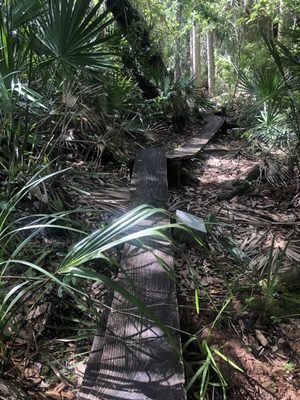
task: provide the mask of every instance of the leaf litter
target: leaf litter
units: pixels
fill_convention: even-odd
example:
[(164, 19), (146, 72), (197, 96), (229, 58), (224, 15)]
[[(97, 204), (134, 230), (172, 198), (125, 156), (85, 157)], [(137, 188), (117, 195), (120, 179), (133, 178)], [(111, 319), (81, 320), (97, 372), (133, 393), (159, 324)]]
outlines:
[[(179, 278), (177, 282), (182, 330), (196, 334), (200, 341), (206, 340), (244, 370), (244, 374), (239, 373), (220, 358), (218, 362), (229, 385), (229, 400), (251, 399), (274, 400), (295, 400), (300, 398), (299, 339), (300, 322), (297, 315), (289, 317), (275, 314), (273, 319), (266, 318), (265, 311), (255, 303), (262, 296), (260, 292), (271, 244), (275, 236), (276, 242), (274, 257), (286, 248), (283, 263), (288, 270), (299, 262), (299, 197), (297, 185), (290, 185), (282, 189), (271, 185), (270, 181), (257, 183), (243, 196), (220, 202), (215, 201), (218, 193), (231, 189), (234, 182), (246, 175), (248, 170), (257, 162), (256, 155), (242, 147), (241, 141), (230, 132), (215, 140), (198, 158), (190, 161), (186, 167), (187, 175), (180, 188), (171, 190), (169, 198), (170, 210), (183, 209), (205, 219), (209, 232), (203, 247), (179, 244), (175, 256), (175, 266)], [(87, 339), (75, 343), (68, 339), (47, 341), (47, 350), (43, 348), (46, 325), (50, 322), (51, 301), (43, 303), (32, 303), (28, 300), (12, 320), (16, 323), (26, 315), (25, 324), (14, 336), (14, 340), (6, 343), (6, 347), (11, 353), (12, 366), (11, 375), (17, 371), (18, 380), (33, 399), (72, 399), (76, 397), (76, 389), (81, 385), (87, 357), (86, 350), (90, 348), (93, 330)], [(111, 165), (107, 174), (100, 177), (88, 173), (89, 167), (83, 162), (72, 165), (78, 173), (65, 186), (76, 206), (95, 208), (102, 208), (101, 223), (107, 224), (127, 209), (129, 198), (129, 171), (124, 165)], [(103, 286), (92, 283), (86, 288), (101, 304), (106, 295), (106, 290)], [(60, 360), (64, 360), (63, 374), (47, 355), (56, 350)], [(99, 217), (87, 214), (85, 222), (92, 228), (99, 227)], [(250, 283), (246, 298), (237, 289)], [(198, 390), (189, 392), (189, 400), (198, 399)], [(219, 315), (220, 311), (229, 298), (229, 306)], [(42, 241), (51, 241), (55, 245), (56, 239), (43, 237)], [(195, 292), (198, 296), (199, 308), (195, 304)], [(14, 325), (6, 327), (12, 333)], [(208, 393), (209, 398), (213, 399), (213, 393)], [(274, 296), (282, 295), (275, 291)]]
[[(297, 400), (300, 396), (299, 339), (300, 335), (299, 290), (300, 277), (299, 268), (300, 243), (299, 238), (300, 221), (298, 176), (290, 185), (281, 186), (279, 177), (274, 186), (271, 178), (253, 183), (247, 192), (228, 201), (215, 201), (218, 194), (232, 189), (233, 183), (244, 178), (251, 167), (256, 164), (259, 156), (250, 148), (246, 150), (239, 139), (230, 131), (225, 135), (220, 135), (196, 160), (192, 160), (187, 167), (193, 180), (184, 180), (181, 188), (170, 193), (170, 206), (174, 211), (178, 207), (206, 220), (209, 233), (202, 249), (194, 247), (184, 248), (177, 255), (176, 269), (180, 278), (177, 283), (178, 289), (182, 330), (197, 334), (200, 342), (206, 340), (245, 370), (243, 375), (220, 359), (222, 371), (229, 385), (229, 400)], [(288, 294), (287, 285), (292, 282), (299, 284), (297, 291), (291, 289), (291, 303), (281, 302)], [(200, 311), (196, 313), (193, 281), (197, 283)], [(231, 302), (215, 325), (214, 320), (230, 295)], [(278, 259), (281, 264), (276, 281), (271, 281), (273, 269)], [(188, 394), (189, 400), (199, 399), (197, 390)], [(272, 251), (272, 266), (268, 274), (270, 251)], [(208, 399), (213, 399), (215, 391), (207, 393)]]

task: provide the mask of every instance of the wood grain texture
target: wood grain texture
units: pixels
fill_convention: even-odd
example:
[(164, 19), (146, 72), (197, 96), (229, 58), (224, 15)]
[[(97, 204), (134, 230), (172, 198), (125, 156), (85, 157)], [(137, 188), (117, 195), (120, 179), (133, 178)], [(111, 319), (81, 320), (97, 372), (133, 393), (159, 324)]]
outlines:
[(155, 149), (139, 150), (137, 153), (135, 161), (131, 183), (132, 188), (131, 193), (131, 209), (141, 204), (147, 204), (156, 207), (167, 208), (168, 192), (166, 158), (166, 150), (163, 148), (153, 148)]
[[(172, 341), (167, 338), (165, 332), (129, 301), (125, 299), (119, 294), (115, 292), (112, 304), (112, 310), (109, 314), (103, 342), (101, 355), (99, 351), (99, 366), (96, 379), (92, 382), (88, 379), (84, 380), (79, 396), (80, 400), (88, 399), (93, 400), (99, 399), (104, 400), (186, 400), (183, 366), (180, 359), (180, 338), (177, 330), (179, 326), (178, 309), (175, 284), (173, 277), (174, 273), (172, 247), (169, 243), (157, 238), (145, 238), (142, 244), (127, 243), (125, 246), (117, 281), (141, 301), (166, 325), (175, 329), (170, 329)], [(166, 207), (168, 194), (165, 149), (149, 149), (138, 152), (133, 173), (132, 208), (142, 203), (161, 207)], [(157, 215), (144, 221), (138, 228), (154, 226), (170, 222), (166, 215)], [(92, 358), (95, 367), (96, 358)]]
[(100, 363), (102, 355), (104, 343), (105, 343), (105, 336), (107, 325), (108, 318), (110, 314), (110, 308), (113, 300), (114, 294), (113, 290), (109, 290), (105, 300), (105, 303), (107, 306), (101, 314), (98, 323), (97, 329), (94, 338), (92, 346), (84, 376), (81, 391), (84, 388), (93, 388), (95, 382), (98, 376), (100, 369)]
[(226, 118), (213, 115), (207, 115), (204, 119), (206, 123), (198, 135), (188, 140), (185, 144), (178, 148), (167, 154), (167, 158), (171, 160), (180, 160), (189, 159), (195, 157), (203, 148), (213, 137), (223, 125)]

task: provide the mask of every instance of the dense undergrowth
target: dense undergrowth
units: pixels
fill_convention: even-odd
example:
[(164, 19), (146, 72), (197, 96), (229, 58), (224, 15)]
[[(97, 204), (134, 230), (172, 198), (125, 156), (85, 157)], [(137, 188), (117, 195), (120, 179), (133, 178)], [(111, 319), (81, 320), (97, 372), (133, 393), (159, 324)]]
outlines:
[[(0, 197), (0, 300), (0, 342), (1, 356), (0, 375), (8, 379), (26, 380), (36, 387), (42, 382), (40, 376), (46, 376), (49, 381), (57, 379), (73, 387), (77, 385), (74, 372), (87, 356), (99, 314), (105, 307), (105, 297), (108, 287), (116, 290), (139, 306), (151, 318), (156, 319), (138, 300), (114, 281), (120, 257), (119, 246), (128, 240), (141, 238), (147, 235), (165, 235), (160, 229), (151, 229), (128, 237), (128, 230), (158, 210), (142, 207), (120, 216), (120, 209), (110, 204), (110, 199), (95, 206), (79, 207), (73, 199), (86, 193), (86, 186), (79, 187), (76, 177), (80, 176), (79, 183), (91, 178), (99, 186), (104, 185), (104, 177), (111, 166), (124, 165), (134, 152), (137, 143), (145, 143), (150, 135), (163, 135), (170, 130), (175, 134), (184, 131), (190, 122), (201, 121), (202, 112), (211, 112), (225, 105), (208, 100), (190, 77), (182, 76), (175, 78), (173, 72), (166, 69), (164, 75), (147, 65), (147, 56), (141, 60), (132, 47), (132, 42), (117, 25), (103, 2), (77, 1), (10, 0), (2, 2), (0, 13)], [(276, 186), (296, 184), (299, 171), (300, 105), (299, 31), (294, 30), (294, 45), (264, 39), (268, 59), (264, 66), (254, 70), (246, 68), (238, 73), (238, 90), (230, 105), (237, 114), (239, 126), (244, 127), (244, 139), (260, 148), (260, 157), (268, 167), (264, 177)], [(280, 281), (280, 273), (287, 257), (292, 261), (292, 267), (299, 268), (298, 237), (290, 237), (279, 246), (273, 238), (263, 262), (252, 262), (230, 243), (223, 243), (230, 256), (235, 255), (238, 268), (247, 271), (247, 284), (239, 279), (227, 287), (227, 297), (223, 305), (217, 307), (211, 330), (226, 313), (233, 297), (240, 292), (244, 307), (260, 312), (263, 319), (276, 323), (285, 313), (288, 304), (290, 315), (298, 316), (299, 295), (297, 278), (292, 289)], [(209, 338), (200, 340), (196, 332), (190, 332), (184, 347), (185, 351), (192, 348), (187, 365), (187, 389), (198, 390), (199, 400), (219, 389), (221, 398), (226, 398), (227, 384), (218, 363), (220, 359), (237, 371), (240, 367), (219, 349), (209, 345)], [(271, 153), (278, 149), (290, 159), (288, 172), (277, 161), (272, 163)], [(158, 96), (147, 99), (141, 85), (141, 76), (157, 88)], [(193, 307), (199, 312), (197, 275), (191, 268), (190, 272), (195, 286)], [(214, 232), (215, 223), (212, 215), (206, 226), (212, 227), (212, 239), (220, 243), (225, 239)], [(133, 73), (123, 60), (135, 56), (134, 64), (140, 74)], [(41, 367), (35, 375), (28, 370), (38, 363)], [(204, 250), (214, 256), (209, 247)], [(167, 333), (161, 321), (156, 321)]]

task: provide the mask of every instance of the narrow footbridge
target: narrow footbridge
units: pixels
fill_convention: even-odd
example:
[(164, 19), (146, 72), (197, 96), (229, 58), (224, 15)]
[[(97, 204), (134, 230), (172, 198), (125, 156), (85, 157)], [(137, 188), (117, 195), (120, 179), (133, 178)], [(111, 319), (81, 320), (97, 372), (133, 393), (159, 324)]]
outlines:
[[(118, 293), (111, 293), (111, 307), (103, 313), (95, 336), (79, 396), (80, 400), (186, 400), (184, 371), (181, 355), (178, 308), (175, 283), (173, 275), (174, 269), (172, 247), (170, 243), (159, 238), (145, 238), (142, 245), (125, 244), (117, 282), (134, 295), (155, 315), (156, 322)], [(142, 204), (167, 209), (168, 194), (167, 157), (165, 150), (160, 148), (137, 151), (132, 178), (131, 209)], [(169, 218), (160, 213), (142, 222), (138, 229), (170, 223)], [(199, 152), (208, 141), (199, 136), (198, 148), (194, 138), (190, 149), (193, 156)], [(214, 117), (214, 127), (215, 133), (222, 125), (219, 117)], [(168, 158), (179, 160), (180, 150)], [(181, 153), (186, 160), (188, 144)], [(165, 330), (158, 321), (162, 323), (170, 329)], [(206, 138), (210, 138), (214, 135), (210, 132)]]

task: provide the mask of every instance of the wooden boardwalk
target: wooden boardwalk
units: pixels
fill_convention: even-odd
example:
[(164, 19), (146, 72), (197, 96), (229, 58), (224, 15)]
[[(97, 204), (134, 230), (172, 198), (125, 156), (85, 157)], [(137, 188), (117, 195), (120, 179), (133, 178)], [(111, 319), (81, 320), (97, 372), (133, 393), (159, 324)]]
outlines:
[(214, 115), (208, 115), (203, 119), (207, 122), (201, 129), (199, 133), (194, 137), (187, 141), (186, 143), (167, 154), (168, 168), (168, 181), (170, 187), (179, 187), (181, 184), (181, 171), (182, 163), (186, 160), (191, 159), (197, 156), (201, 151), (221, 128), (225, 122), (225, 118)]
[(207, 122), (201, 130), (200, 130), (199, 134), (187, 141), (186, 143), (167, 154), (167, 158), (171, 160), (183, 160), (190, 159), (197, 156), (198, 154), (203, 148), (221, 128), (225, 121), (224, 117), (213, 115), (208, 115), (203, 119)]
[[(165, 325), (176, 329), (170, 330), (172, 339), (167, 338), (165, 333), (159, 326), (149, 319), (136, 307), (118, 293), (112, 294), (112, 311), (104, 313), (102, 328), (100, 325), (96, 336), (79, 396), (79, 400), (126, 400), (186, 400), (183, 366), (180, 357), (181, 344), (179, 335), (176, 331), (179, 327), (178, 310), (175, 283), (172, 277), (173, 267), (172, 245), (159, 239), (145, 238), (142, 245), (126, 244), (117, 281), (148, 307)], [(132, 194), (131, 207), (144, 204), (166, 208), (168, 195), (166, 157), (164, 149), (140, 150), (137, 155), (132, 180), (133, 189)], [(141, 228), (167, 223), (169, 219), (162, 214), (142, 222)]]

